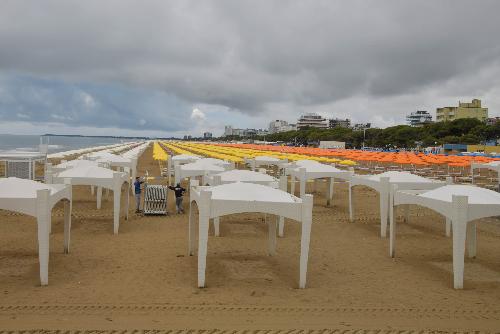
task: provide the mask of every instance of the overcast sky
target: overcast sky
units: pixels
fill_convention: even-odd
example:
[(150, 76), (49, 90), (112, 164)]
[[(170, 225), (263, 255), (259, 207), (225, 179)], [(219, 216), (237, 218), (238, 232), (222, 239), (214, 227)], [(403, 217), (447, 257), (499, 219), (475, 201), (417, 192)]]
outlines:
[(272, 119), (282, 119), (294, 122), (302, 112), (317, 112), (327, 117), (349, 117), (355, 122), (371, 122), (380, 127), (403, 123), (407, 112), (424, 109), (435, 113), (436, 107), (450, 105), (477, 97), (490, 109), (490, 116), (500, 116), (500, 1), (401, 1), (345, 1), (197, 0), (189, 1), (105, 0), (51, 1), (0, 0), (0, 133), (66, 133), (132, 135), (198, 135), (207, 130), (221, 135), (225, 124), (241, 127), (265, 128)]

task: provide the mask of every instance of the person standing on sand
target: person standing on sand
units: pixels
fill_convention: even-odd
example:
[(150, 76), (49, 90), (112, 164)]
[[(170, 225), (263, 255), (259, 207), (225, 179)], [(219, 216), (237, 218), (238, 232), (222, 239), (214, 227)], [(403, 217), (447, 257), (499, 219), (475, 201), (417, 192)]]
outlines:
[(169, 186), (169, 189), (173, 190), (175, 192), (176, 202), (176, 210), (178, 214), (180, 213), (184, 213), (183, 207), (182, 205), (183, 199), (183, 195), (186, 190), (186, 189), (180, 186), (180, 183), (176, 183), (178, 184), (174, 187), (175, 186)]
[(141, 212), (140, 210), (141, 192), (141, 184), (145, 182), (139, 178), (141, 177), (136, 177), (134, 184), (135, 193), (136, 209), (135, 213), (139, 213)]

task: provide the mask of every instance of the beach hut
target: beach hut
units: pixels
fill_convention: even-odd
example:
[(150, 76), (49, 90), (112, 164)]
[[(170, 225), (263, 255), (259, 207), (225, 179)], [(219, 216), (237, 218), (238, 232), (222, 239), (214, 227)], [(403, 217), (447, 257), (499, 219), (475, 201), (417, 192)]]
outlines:
[[(122, 185), (129, 182), (128, 173), (118, 172), (105, 168), (94, 166), (82, 166), (63, 171), (52, 177), (52, 182), (57, 183), (64, 182), (68, 182), (72, 185), (82, 185), (97, 186), (97, 208), (100, 209), (102, 197), (102, 188), (113, 190), (114, 206), (114, 229), (113, 227), (114, 234), (118, 234), (121, 204)], [(128, 190), (126, 193), (126, 219), (128, 219), (129, 201)]]
[(69, 252), (71, 222), (72, 198), (71, 186), (66, 184), (52, 184), (48, 185), (39, 182), (12, 177), (0, 179), (0, 209), (14, 211), (31, 216), (36, 217), (38, 230), (38, 246), (40, 278), (41, 285), (48, 285), (49, 246), (51, 225), (51, 213), (52, 209), (59, 201), (64, 200), (64, 254)]
[[(352, 176), (349, 182), (349, 213), (350, 221), (353, 222), (353, 213), (352, 188), (359, 185), (362, 185), (373, 189), (379, 193), (381, 228), (381, 237), (386, 237), (387, 226), (389, 210), (389, 197), (392, 184), (393, 185), (397, 185), (399, 189), (424, 190), (436, 189), (452, 182), (449, 178), (446, 182), (434, 180), (415, 175), (408, 172), (389, 171), (380, 174), (372, 175), (352, 175)], [(446, 234), (449, 235), (449, 222), (447, 222), (446, 230)], [(408, 210), (405, 215), (408, 216)]]
[[(252, 171), (235, 169), (208, 176), (206, 178), (206, 184), (212, 186), (225, 184), (239, 182), (258, 184), (264, 185), (269, 187), (286, 191), (287, 189), (287, 180), (283, 175), (279, 180), (269, 175), (262, 173)], [(278, 234), (281, 238), (284, 234), (284, 217), (280, 216), (278, 226)], [(219, 223), (219, 216), (213, 219), (214, 225), (215, 236), (220, 236)]]
[(0, 153), (0, 162), (3, 162), (5, 166), (5, 177), (15, 177), (32, 180), (36, 179), (36, 163), (45, 163), (47, 155), (46, 152), (34, 152), (12, 151), (5, 151)]
[[(299, 287), (305, 289), (312, 218), (313, 199), (311, 195), (306, 195), (300, 199), (284, 191), (257, 184), (239, 182), (213, 186), (197, 186), (197, 180), (191, 181), (190, 198), (189, 229), (189, 255), (193, 255), (195, 246), (195, 223), (193, 219), (194, 212), (192, 204), (196, 203), (199, 211), (198, 234), (198, 287), (205, 287), (205, 274), (208, 243), (208, 234), (209, 220), (223, 215), (251, 212), (259, 212), (286, 217), (301, 223), (300, 264)], [(269, 254), (274, 256), (276, 247), (276, 220), (268, 220), (269, 232)]]
[(306, 182), (309, 180), (315, 180), (324, 178), (328, 179), (329, 183), (327, 189), (327, 205), (330, 205), (333, 198), (334, 184), (334, 178), (339, 178), (345, 180), (349, 180), (351, 176), (354, 172), (351, 170), (348, 171), (339, 169), (333, 166), (320, 163), (315, 161), (306, 160), (295, 161), (295, 164), (287, 169), (288, 174), (291, 176), (291, 193), (295, 194), (295, 180), (298, 180), (299, 184), (300, 198), (306, 193)]
[(478, 219), (487, 217), (500, 215), (500, 194), (490, 190), (469, 185), (447, 185), (433, 190), (425, 191), (419, 191), (399, 190), (399, 186), (395, 185), (390, 200), (390, 245), (389, 250), (391, 258), (395, 256), (396, 220), (394, 218), (394, 207), (398, 205), (417, 205), (429, 208), (441, 214), (451, 220), (453, 239), (453, 265), (454, 289), (463, 289), (463, 282), (465, 245), (467, 240), (468, 256), (472, 258), (476, 256), (476, 223)]

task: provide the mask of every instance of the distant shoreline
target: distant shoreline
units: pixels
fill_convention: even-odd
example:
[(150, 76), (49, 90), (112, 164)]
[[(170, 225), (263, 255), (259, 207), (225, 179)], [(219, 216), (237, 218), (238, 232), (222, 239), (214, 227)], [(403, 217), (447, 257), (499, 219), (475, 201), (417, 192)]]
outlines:
[(123, 136), (89, 135), (82, 135), (78, 134), (74, 135), (70, 134), (53, 134), (47, 133), (49, 134), (42, 134), (38, 135), (36, 134), (32, 135), (6, 134), (0, 134), (0, 135), (11, 136), (35, 136), (46, 137), (50, 136), (51, 137), (67, 137), (90, 138), (101, 138), (124, 139), (141, 139), (145, 140), (162, 139), (162, 140), (167, 139), (175, 139), (180, 140), (180, 138), (174, 137), (155, 137), (133, 136)]
[(93, 138), (103, 138), (124, 139), (143, 139), (148, 140), (152, 138), (148, 137), (130, 136), (116, 136), (96, 135), (80, 135), (60, 134), (43, 134), (39, 136), (43, 136), (62, 137), (72, 137)]

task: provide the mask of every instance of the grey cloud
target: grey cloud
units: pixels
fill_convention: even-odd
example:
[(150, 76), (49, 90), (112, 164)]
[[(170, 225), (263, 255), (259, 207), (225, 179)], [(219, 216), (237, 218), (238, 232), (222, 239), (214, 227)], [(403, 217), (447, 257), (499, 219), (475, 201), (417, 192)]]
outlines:
[[(500, 1), (324, 1), (233, 1), (229, 0), (199, 1), (96, 1), (3, 1), (0, 5), (0, 71), (8, 71), (77, 82), (117, 83), (166, 92), (187, 103), (221, 105), (247, 114), (270, 113), (275, 105), (288, 105), (294, 110), (301, 110), (359, 96), (386, 97), (416, 93), (465, 76), (477, 81), (476, 87), (487, 87), (493, 83), (480, 81), (473, 75), (482, 68), (494, 68), (495, 61), (500, 58), (500, 21), (497, 17), (500, 10)], [(68, 111), (70, 117), (77, 117), (79, 110)], [(110, 115), (115, 111), (109, 101)]]

